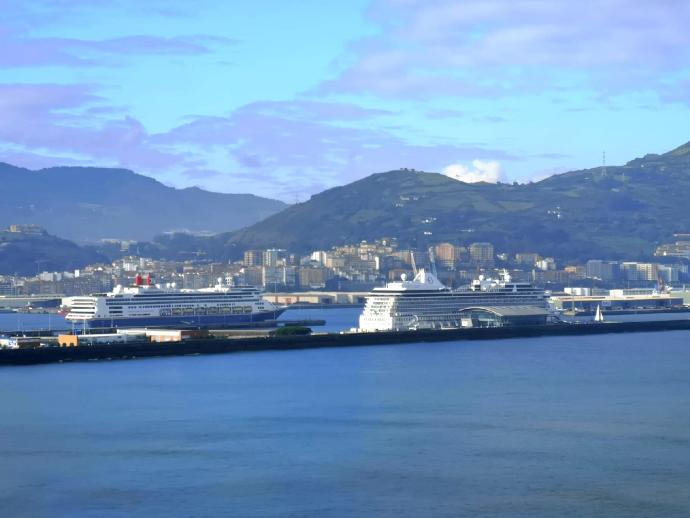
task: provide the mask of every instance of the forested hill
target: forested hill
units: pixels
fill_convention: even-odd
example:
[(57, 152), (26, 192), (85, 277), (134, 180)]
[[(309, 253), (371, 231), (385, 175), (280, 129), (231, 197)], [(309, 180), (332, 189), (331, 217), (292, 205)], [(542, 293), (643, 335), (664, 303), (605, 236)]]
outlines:
[(301, 252), (387, 236), (397, 236), (402, 246), (422, 245), (428, 242), (450, 241), (458, 244), (485, 241), (493, 242), (499, 250), (508, 252), (535, 251), (562, 259), (574, 260), (594, 257), (629, 258), (649, 256), (657, 243), (671, 239), (673, 232), (690, 231), (690, 143), (667, 153), (635, 159), (622, 166), (610, 166), (559, 174), (539, 182), (524, 184), (463, 183), (438, 174), (402, 170), (376, 174), (350, 184), (325, 191), (260, 222), (234, 233), (215, 236), (212, 248), (218, 253), (222, 248), (229, 255), (248, 248), (279, 247)]
[(80, 268), (90, 264), (108, 262), (107, 258), (90, 247), (82, 247), (72, 242), (44, 233), (29, 234), (16, 232), (0, 231), (0, 274), (7, 275), (34, 275), (41, 271), (69, 271)]

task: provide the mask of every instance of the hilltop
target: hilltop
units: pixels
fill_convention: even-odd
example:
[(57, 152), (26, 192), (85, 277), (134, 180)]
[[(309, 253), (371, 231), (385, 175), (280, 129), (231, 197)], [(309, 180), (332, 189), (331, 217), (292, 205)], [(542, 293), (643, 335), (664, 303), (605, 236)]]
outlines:
[(107, 258), (89, 247), (81, 247), (74, 243), (42, 232), (32, 234), (4, 231), (0, 233), (0, 274), (34, 275), (39, 271), (67, 271), (83, 267), (87, 265), (102, 262), (108, 262)]
[(690, 229), (690, 211), (687, 205), (687, 194), (690, 190), (690, 143), (662, 155), (650, 154), (621, 166), (580, 170), (553, 176), (539, 182), (524, 184), (463, 183), (440, 174), (401, 170), (375, 174), (345, 186), (330, 189), (237, 232), (218, 235), (202, 245), (211, 253), (236, 258), (241, 250), (252, 248), (281, 247), (298, 252), (329, 248), (334, 245), (391, 236), (398, 237), (401, 245), (414, 247), (444, 241), (460, 244), (490, 240), (499, 250), (508, 252), (535, 251), (564, 260), (576, 260), (594, 257), (621, 258), (639, 258), (649, 256), (657, 243), (670, 239), (674, 232)]
[(0, 180), (4, 195), (0, 208), (0, 228), (16, 223), (38, 224), (53, 234), (80, 242), (94, 241), (105, 238), (114, 238), (130, 240), (148, 240), (159, 234), (170, 231), (213, 232), (231, 231), (252, 224), (287, 207), (283, 202), (247, 194), (225, 194), (209, 192), (195, 187), (182, 189), (171, 188), (151, 178), (123, 169), (84, 167), (56, 167), (34, 171), (0, 163)]

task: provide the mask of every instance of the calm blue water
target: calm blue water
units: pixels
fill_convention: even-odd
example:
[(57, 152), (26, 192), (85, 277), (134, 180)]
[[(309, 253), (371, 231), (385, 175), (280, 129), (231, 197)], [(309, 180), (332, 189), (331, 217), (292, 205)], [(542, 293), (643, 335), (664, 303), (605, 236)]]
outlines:
[(70, 329), (72, 324), (66, 321), (63, 316), (55, 314), (46, 314), (38, 313), (34, 314), (28, 313), (0, 313), (0, 331), (27, 331), (37, 329), (46, 329), (57, 330)]
[(260, 353), (0, 368), (0, 515), (11, 517), (96, 516), (100, 517), (199, 516), (285, 517), (398, 516), (690, 516), (690, 332), (656, 333), (527, 339)]
[[(98, 516), (112, 517), (187, 516), (501, 516), (690, 516), (690, 332), (586, 336), (260, 353), (3, 368), (0, 372), (0, 515), (9, 517)], [(353, 327), (358, 309), (289, 311), (287, 318), (327, 318), (329, 331)]]

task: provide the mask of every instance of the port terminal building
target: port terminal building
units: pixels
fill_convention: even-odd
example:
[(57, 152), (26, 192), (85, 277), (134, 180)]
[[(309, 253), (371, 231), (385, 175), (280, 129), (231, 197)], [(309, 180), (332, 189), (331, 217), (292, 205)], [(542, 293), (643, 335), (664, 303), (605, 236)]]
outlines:
[(281, 305), (312, 305), (316, 306), (335, 305), (364, 305), (369, 292), (341, 292), (335, 291), (331, 292), (323, 291), (307, 291), (305, 292), (281, 293), (264, 293), (263, 298), (274, 304)]
[(549, 315), (548, 310), (542, 307), (522, 305), (516, 306), (486, 306), (465, 308), (460, 311), (460, 319), (462, 327), (484, 328), (489, 327), (510, 327), (530, 325), (546, 325)]
[(567, 312), (578, 313), (594, 313), (598, 305), (604, 311), (671, 310), (686, 308), (683, 295), (672, 293), (659, 293), (654, 290), (642, 289), (614, 289), (605, 294), (590, 294), (584, 295), (570, 294), (551, 296), (550, 301), (554, 309)]
[(57, 343), (63, 347), (69, 347), (87, 345), (107, 345), (146, 342), (180, 342), (188, 339), (199, 338), (206, 338), (210, 335), (207, 330), (185, 330), (163, 329), (121, 329), (114, 333), (62, 334), (58, 336)]

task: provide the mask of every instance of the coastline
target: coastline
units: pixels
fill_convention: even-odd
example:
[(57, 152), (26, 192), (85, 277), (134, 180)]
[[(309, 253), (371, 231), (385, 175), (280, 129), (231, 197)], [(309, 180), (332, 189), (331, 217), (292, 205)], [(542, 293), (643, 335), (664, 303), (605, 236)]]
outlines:
[(456, 329), (366, 333), (318, 333), (306, 336), (247, 337), (230, 339), (193, 339), (171, 343), (158, 343), (144, 342), (110, 345), (97, 345), (70, 347), (49, 347), (25, 349), (0, 349), (0, 366), (27, 365), (62, 362), (125, 359), (153, 357), (250, 352), (320, 348), (373, 346), (380, 345), (400, 345), (412, 343), (475, 340), (488, 340), (532, 337), (584, 335), (685, 330), (690, 330), (690, 320), (668, 320), (643, 322), (608, 322), (592, 324), (556, 324), (532, 326), (482, 328), (460, 328)]

